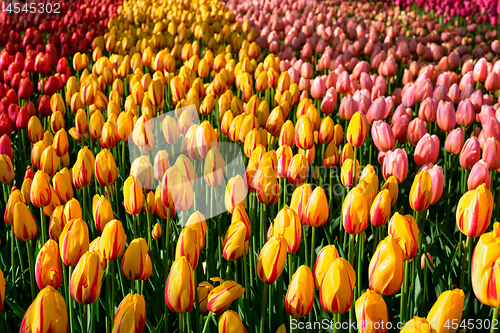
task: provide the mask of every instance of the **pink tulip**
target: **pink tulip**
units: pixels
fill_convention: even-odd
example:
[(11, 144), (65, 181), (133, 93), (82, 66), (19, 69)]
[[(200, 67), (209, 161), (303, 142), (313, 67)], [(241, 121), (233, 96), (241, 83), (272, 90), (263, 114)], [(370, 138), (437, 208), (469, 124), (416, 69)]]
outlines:
[(339, 75), (339, 76), (337, 80), (336, 87), (337, 92), (343, 94), (347, 93), (350, 91), (351, 83), (350, 79), (349, 74), (346, 70)]
[(465, 99), (460, 102), (457, 109), (456, 116), (456, 122), (461, 126), (467, 128), (473, 123), (475, 115), (474, 108), (470, 100), (469, 99)]
[[(337, 96), (335, 91), (333, 87), (328, 90), (323, 99), (321, 105), (321, 111), (325, 114), (331, 114), (334, 112), (337, 100)], [(333, 90), (333, 92), (331, 93), (327, 93), (331, 90)]]
[(406, 178), (408, 173), (408, 158), (406, 152), (399, 148), (392, 151), (388, 151), (385, 155), (383, 162), (382, 169), (383, 176), (386, 181), (390, 176), (394, 176), (400, 185)]
[(455, 128), (457, 129), (452, 130), (448, 135), (445, 142), (445, 148), (447, 152), (457, 155), (461, 152), (464, 142), (464, 134), (461, 128)]
[(392, 129), (395, 139), (396, 139), (401, 143), (406, 143), (408, 139), (408, 138), (407, 134), (410, 121), (410, 118), (406, 115), (404, 115), (392, 121), (393, 124)]
[(427, 133), (419, 140), (416, 146), (414, 153), (414, 159), (416, 164), (421, 166), (422, 165), (430, 163), (435, 163), (439, 155), (440, 144), (437, 135), (431, 135)]
[(459, 162), (461, 167), (467, 170), (471, 170), (473, 166), (481, 157), (481, 150), (479, 140), (475, 137), (470, 137), (465, 143), (460, 153), (459, 158)]
[(493, 71), (488, 74), (488, 75), (485, 82), (485, 86), (486, 90), (491, 92), (494, 91), (498, 91), (500, 88), (500, 78), (497, 72)]
[(483, 104), (485, 104), (484, 102), (484, 98), (481, 90), (475, 90), (471, 95), (469, 99), (473, 106), (474, 110), (475, 113), (479, 113)]
[(322, 99), (325, 95), (326, 90), (326, 86), (324, 81), (321, 77), (317, 76), (313, 81), (312, 83), (310, 92), (313, 99)]
[(446, 132), (448, 132), (454, 128), (456, 124), (456, 116), (454, 108), (452, 102), (445, 102), (441, 101), (437, 107), (437, 123), (440, 129)]
[(312, 67), (311, 63), (306, 62), (302, 64), (300, 68), (300, 73), (303, 79), (311, 79), (312, 77)]
[(366, 114), (367, 118), (371, 125), (374, 121), (385, 119), (384, 118), (385, 113), (386, 115), (386, 101), (384, 97), (379, 97), (372, 103)]
[(458, 104), (460, 100), (460, 91), (457, 83), (454, 83), (449, 89), (448, 93), (448, 97), (453, 104)]
[(489, 168), (488, 163), (481, 159), (473, 166), (470, 173), (468, 177), (467, 184), (469, 191), (474, 190), (483, 183), (489, 189), (491, 184), (491, 180)]
[(407, 107), (411, 107), (415, 104), (416, 100), (415, 93), (415, 85), (413, 82), (409, 83), (408, 84), (408, 85), (404, 87), (402, 94), (402, 104)]
[(373, 123), (371, 130), (371, 133), (373, 141), (377, 148), (381, 151), (385, 152), (391, 150), (395, 149), (395, 138), (392, 130), (388, 123), (378, 120)]
[[(418, 117), (422, 120), (429, 122), (433, 122), (436, 120), (436, 116), (438, 107), (438, 102), (434, 99), (430, 98), (426, 98), (421, 104), (419, 110)], [(439, 125), (439, 121), (438, 119), (438, 123)]]
[(408, 141), (414, 146), (416, 146), (419, 141), (427, 132), (426, 126), (426, 122), (418, 118), (415, 118), (409, 123), (407, 135), (408, 135)]
[(357, 105), (352, 96), (348, 95), (349, 96), (344, 96), (342, 100), (340, 105), (339, 112), (340, 118), (346, 120), (350, 120), (353, 115), (357, 112)]
[(485, 58), (481, 58), (474, 66), (473, 71), (473, 77), (475, 81), (484, 82), (485, 82), (486, 79), (488, 74), (488, 66), (487, 62)]
[(485, 141), (484, 146), (482, 157), (482, 158), (488, 165), (490, 169), (491, 170), (495, 170), (500, 168), (500, 141), (493, 137), (490, 137)]
[(442, 167), (431, 163), (423, 165), (418, 171), (417, 174), (424, 170), (424, 169), (428, 171), (431, 177), (432, 183), (432, 194), (431, 205), (434, 205), (441, 197), (443, 192), (444, 180), (444, 176), (443, 172)]

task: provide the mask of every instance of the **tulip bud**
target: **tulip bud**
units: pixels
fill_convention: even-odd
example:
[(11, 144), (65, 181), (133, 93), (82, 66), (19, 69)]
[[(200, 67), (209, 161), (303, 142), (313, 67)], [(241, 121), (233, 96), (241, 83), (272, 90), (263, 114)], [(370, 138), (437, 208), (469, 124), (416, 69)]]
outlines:
[[(139, 294), (127, 294), (123, 300), (120, 303), (116, 311), (113, 324), (113, 332), (120, 332), (120, 328), (124, 326), (124, 329), (134, 329), (134, 332), (139, 333), (143, 332), (146, 321), (146, 306), (145, 301), (143, 296)], [(125, 326), (126, 325), (131, 325), (129, 326)]]
[(226, 309), (230, 307), (232, 302), (242, 296), (245, 290), (242, 286), (234, 281), (224, 281), (219, 278), (212, 278), (215, 280), (220, 280), (222, 283), (211, 291), (208, 297), (207, 309), (214, 314), (218, 315), (225, 311)]
[(4, 214), (4, 220), (6, 224), (12, 226), (14, 221), (14, 208), (17, 202), (25, 203), (26, 202), (24, 197), (20, 190), (15, 190), (10, 193), (6, 206)]
[(462, 317), (462, 313), (465, 296), (463, 291), (459, 289), (453, 289), (455, 290), (446, 291), (442, 293), (432, 307), (427, 316), (426, 319), (429, 323), (435, 323), (437, 328), (432, 331), (434, 332), (439, 333), (450, 333), (454, 331), (454, 329), (447, 327), (446, 322), (459, 322)]
[(114, 158), (110, 151), (105, 148), (99, 152), (96, 157), (95, 162), (96, 177), (100, 185), (105, 187), (111, 185), (116, 181), (118, 172)]
[(344, 313), (348, 312), (352, 305), (353, 299), (353, 291), (356, 281), (356, 276), (354, 270), (349, 262), (343, 258), (337, 257), (331, 262), (330, 266), (324, 275), (320, 288), (320, 301), (323, 308), (327, 311), (333, 313)]
[(59, 246), (61, 258), (67, 266), (76, 266), (83, 254), (89, 250), (89, 237), (87, 224), (81, 219), (73, 219), (66, 223), (59, 237)]
[(299, 217), (296, 212), (292, 209), (285, 205), (282, 210), (278, 213), (274, 221), (274, 235), (282, 235), (285, 239), (287, 243), (288, 247), (287, 248), (289, 253), (293, 253), (297, 251), (300, 247), (301, 235), (301, 222)]
[(57, 243), (51, 239), (45, 243), (38, 254), (35, 266), (35, 275), (37, 284), (39, 289), (41, 290), (50, 285), (55, 288), (59, 288), (62, 282), (62, 273), (61, 269), (60, 260), (59, 249)]
[(235, 175), (237, 176), (231, 178), (228, 182), (226, 186), (225, 199), (225, 206), (227, 210), (232, 214), (234, 210), (237, 206), (241, 206), (244, 209), (246, 205), (246, 186), (243, 179), (240, 175)]
[(392, 295), (400, 290), (403, 280), (404, 267), (403, 264), (403, 250), (396, 240), (389, 236), (387, 238), (379, 243), (370, 262), (369, 269), (369, 280), (370, 288), (383, 295)]
[(51, 286), (47, 286), (46, 288), (42, 289), (33, 301), (25, 313), (20, 328), (20, 332), (67, 332), (69, 327), (68, 317), (66, 304), (63, 296), (55, 289)]
[(378, 193), (373, 202), (370, 209), (370, 221), (375, 227), (379, 227), (385, 225), (389, 219), (391, 211), (391, 197), (390, 193), (388, 189), (384, 189)]
[(410, 195), (409, 199), (411, 208), (417, 211), (423, 211), (427, 209), (431, 203), (432, 195), (432, 180), (430, 175), (428, 171), (424, 169), (417, 174), (410, 190)]
[(54, 137), (54, 141), (52, 145), (58, 157), (62, 157), (64, 155), (68, 152), (69, 142), (68, 144), (68, 139), (66, 131), (63, 128), (58, 131)]
[(418, 243), (419, 231), (416, 220), (410, 215), (402, 215), (396, 212), (391, 219), (389, 226), (389, 235), (393, 237), (399, 244), (403, 250), (404, 261), (414, 258), (417, 253), (418, 247)]
[(314, 140), (313, 125), (310, 119), (306, 116), (301, 116), (297, 121), (295, 128), (295, 144), (298, 148), (302, 149), (307, 150), (312, 148), (314, 144)]
[(200, 313), (203, 314), (207, 312), (208, 312), (207, 306), (208, 302), (208, 299), (209, 293), (215, 288), (208, 282), (205, 281), (200, 283), (199, 284), (197, 288), (198, 298), (198, 308)]
[(347, 187), (351, 187), (358, 183), (359, 176), (360, 172), (360, 167), (359, 162), (357, 159), (355, 163), (356, 164), (355, 168), (353, 165), (354, 163), (352, 159), (347, 159), (343, 162), (341, 170), (341, 181), (343, 185)]
[(200, 249), (199, 248), (199, 243), (197, 239), (197, 233), (195, 229), (189, 226), (183, 228), (181, 232), (177, 241), (176, 251), (175, 255), (177, 259), (181, 257), (186, 257), (192, 268), (196, 269), (198, 262)]
[(36, 116), (32, 116), (29, 121), (28, 124), (28, 135), (30, 142), (34, 144), (43, 139), (43, 133), (44, 135), (43, 127), (38, 117)]
[(319, 227), (325, 224), (328, 219), (329, 213), (329, 208), (328, 201), (324, 192), (323, 188), (318, 186), (312, 193), (308, 201), (305, 212), (306, 216), (306, 224), (312, 227)]
[(308, 162), (307, 157), (302, 154), (295, 154), (291, 160), (288, 168), (287, 173), (288, 182), (293, 185), (296, 186), (303, 184), (306, 180), (309, 172), (308, 167), (309, 166)]
[(257, 273), (259, 278), (266, 284), (272, 284), (282, 273), (286, 261), (287, 251), (287, 244), (285, 239), (280, 235), (275, 235), (263, 246), (259, 255), (257, 262)]
[(141, 210), (143, 206), (144, 202), (144, 195), (141, 183), (135, 176), (131, 175), (125, 180), (123, 188), (124, 188), (124, 205), (126, 210), (128, 214), (133, 215), (137, 215)]
[(90, 252), (86, 252), (78, 262), (71, 276), (69, 287), (72, 298), (77, 302), (81, 304), (90, 304), (96, 301), (100, 294), (102, 284), (103, 270), (100, 258), (98, 254)]
[(231, 223), (226, 233), (225, 238), (223, 242), (223, 255), (226, 260), (233, 261), (240, 259), (244, 255), (245, 247), (246, 236), (247, 232), (245, 223), (241, 222), (234, 222), (236, 223)]
[(146, 266), (146, 262), (149, 250), (146, 241), (142, 238), (136, 238), (130, 243), (125, 252), (122, 258), (121, 269), (123, 276), (130, 280), (135, 280), (140, 279)]
[(370, 212), (366, 196), (362, 188), (358, 187), (354, 187), (348, 194), (343, 203), (342, 209), (343, 219), (343, 225), (346, 231), (350, 234), (359, 234), (365, 230), (370, 216)]
[(302, 226), (306, 224), (306, 207), (309, 199), (312, 193), (311, 185), (307, 184), (303, 184), (295, 189), (292, 195), (291, 203), (290, 204), (290, 208), (294, 210), (300, 218)]
[(225, 169), (225, 162), (218, 148), (214, 146), (208, 153), (205, 158), (204, 171), (204, 179), (207, 185), (211, 187), (217, 187), (221, 184), (224, 179)]
[(288, 288), (285, 300), (285, 307), (288, 314), (295, 318), (301, 318), (309, 314), (312, 309), (314, 301), (314, 281), (312, 272), (308, 266), (302, 265), (296, 271), (293, 276)]
[(27, 206), (23, 202), (19, 201), (15, 203), (13, 210), (13, 228), (14, 234), (16, 238), (22, 241), (29, 241), (35, 238), (37, 234), (37, 226), (36, 222)]
[(86, 187), (91, 183), (94, 171), (95, 165), (95, 159), (93, 153), (86, 147), (85, 147), (79, 151), (76, 162), (72, 169), (74, 186), (78, 189)]
[(161, 226), (159, 223), (156, 223), (153, 228), (151, 232), (153, 239), (158, 240), (160, 240), (162, 235), (162, 231)]
[(381, 295), (374, 291), (369, 289), (359, 297), (355, 304), (355, 311), (357, 320), (363, 322), (358, 329), (362, 332), (369, 333), (387, 333), (388, 329), (386, 324), (389, 320), (387, 307), (385, 302)]
[(458, 227), (463, 234), (469, 237), (476, 237), (482, 235), (488, 227), (490, 223), (493, 206), (493, 198), (491, 192), (486, 187), (484, 183), (474, 190), (466, 192), (461, 198), (457, 206), (456, 213), (456, 219)]
[(363, 143), (368, 133), (369, 129), (369, 125), (367, 120), (365, 116), (360, 112), (356, 112), (351, 119), (348, 126), (346, 136), (349, 143), (354, 147), (360, 147)]
[(293, 148), (295, 144), (295, 130), (291, 121), (292, 120), (287, 120), (283, 125), (281, 128), (279, 137), (278, 142), (280, 146), (287, 145), (291, 147), (289, 148)]
[(486, 189), (489, 189), (491, 184), (491, 180), (489, 168), (488, 164), (483, 160), (479, 160), (472, 168), (467, 181), (468, 190), (474, 190), (482, 184), (485, 184)]
[(177, 258), (172, 265), (166, 282), (165, 291), (165, 298), (168, 308), (172, 311), (179, 313), (185, 313), (191, 311), (194, 304), (195, 296), (195, 287), (194, 283), (193, 270), (186, 257)]

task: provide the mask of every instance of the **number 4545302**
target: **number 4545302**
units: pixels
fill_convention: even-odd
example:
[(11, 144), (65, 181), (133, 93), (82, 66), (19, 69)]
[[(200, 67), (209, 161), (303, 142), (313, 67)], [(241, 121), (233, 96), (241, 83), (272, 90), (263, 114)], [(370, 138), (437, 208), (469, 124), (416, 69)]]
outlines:
[(468, 329), (473, 331), (476, 330), (482, 330), (480, 329), (490, 330), (491, 328), (496, 329), (499, 327), (499, 321), (496, 319), (491, 320), (489, 319), (483, 319), (477, 318), (479, 319), (464, 319), (460, 322), (458, 319), (448, 320), (445, 322), (444, 327), (448, 329), (458, 330), (459, 329)]
[(33, 3), (35, 2), (27, 3), (12, 2), (7, 5), (6, 12), (13, 13), (17, 14), (22, 12), (25, 13), (31, 13), (33, 14), (38, 13), (42, 14), (43, 13), (51, 14), (52, 13), (57, 14), (61, 13), (60, 12), (61, 3), (55, 3), (53, 4), (49, 3), (43, 4), (45, 3)]

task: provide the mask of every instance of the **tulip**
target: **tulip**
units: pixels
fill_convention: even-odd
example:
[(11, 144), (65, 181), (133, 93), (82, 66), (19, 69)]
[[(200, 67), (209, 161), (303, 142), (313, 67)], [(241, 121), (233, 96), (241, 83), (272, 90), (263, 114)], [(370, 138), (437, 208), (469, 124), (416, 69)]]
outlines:
[(244, 222), (233, 222), (229, 227), (226, 233), (225, 238), (223, 242), (223, 255), (226, 260), (233, 261), (240, 259), (244, 255), (247, 230), (247, 228)]
[(161, 226), (159, 223), (156, 223), (153, 228), (151, 232), (152, 238), (156, 240), (160, 240), (162, 235), (162, 231)]
[[(232, 302), (242, 296), (245, 290), (242, 286), (234, 281), (223, 281), (221, 280), (221, 284), (210, 292), (208, 298), (207, 309), (214, 314), (218, 315), (225, 311), (226, 309), (230, 307)], [(215, 278), (219, 281), (221, 279)]]
[(91, 182), (94, 171), (95, 165), (95, 159), (93, 153), (86, 147), (85, 147), (79, 151), (76, 162), (72, 169), (74, 186), (78, 189), (81, 189), (88, 186)]
[(328, 144), (333, 140), (335, 132), (334, 129), (335, 125), (332, 119), (328, 116), (321, 121), (318, 137), (319, 142), (323, 144)]
[(278, 140), (279, 146), (287, 145), (291, 148), (293, 148), (295, 144), (295, 130), (293, 124), (291, 120), (287, 120), (283, 125), (281, 128), (280, 133)]
[(144, 195), (141, 183), (135, 176), (131, 175), (125, 180), (123, 189), (124, 197), (124, 205), (126, 210), (128, 214), (133, 215), (137, 215), (141, 210), (143, 206), (144, 202)]
[(52, 145), (58, 157), (61, 157), (65, 155), (68, 151), (69, 143), (68, 144), (68, 139), (66, 131), (63, 128), (58, 131), (57, 132), (54, 137), (54, 141)]
[(436, 135), (432, 135), (432, 136), (427, 133), (419, 140), (416, 146), (414, 154), (415, 163), (420, 166), (429, 163), (436, 163), (437, 159), (439, 155), (440, 145), (438, 137)]
[(391, 219), (389, 225), (389, 235), (398, 242), (403, 250), (404, 260), (409, 260), (415, 257), (417, 253), (418, 243), (419, 231), (416, 220), (410, 215), (402, 215), (396, 212)]
[(472, 103), (469, 99), (465, 99), (459, 102), (456, 114), (456, 120), (457, 124), (467, 129), (470, 127), (470, 126), (474, 121), (475, 116), (474, 107)]
[(400, 185), (406, 178), (408, 173), (408, 158), (405, 151), (399, 148), (393, 151), (389, 151), (386, 155), (382, 167), (382, 173), (386, 181), (390, 176), (394, 176)]
[(304, 150), (308, 150), (312, 148), (314, 144), (313, 124), (310, 119), (306, 116), (301, 116), (297, 121), (295, 128), (295, 145), (299, 148)]
[(282, 210), (278, 213), (274, 221), (274, 235), (282, 235), (285, 239), (287, 243), (288, 247), (288, 253), (293, 253), (297, 251), (300, 246), (301, 236), (301, 222), (299, 217), (296, 212), (292, 209), (285, 205)]
[(315, 284), (315, 289), (319, 290), (323, 281), (324, 277), (331, 265), (335, 259), (339, 258), (338, 252), (334, 245), (327, 245), (319, 252), (313, 267), (313, 272)]
[(427, 132), (426, 126), (426, 122), (418, 118), (415, 118), (409, 123), (408, 128), (408, 134), (407, 132), (408, 141), (414, 146), (416, 146), (420, 140)]
[[(358, 182), (359, 178), (360, 170), (359, 162), (360, 161), (356, 160), (356, 167), (354, 168), (352, 159), (347, 159), (343, 162), (341, 170), (341, 181), (343, 185), (347, 187), (351, 187), (353, 186)], [(355, 173), (353, 176), (353, 172)]]
[(149, 250), (146, 241), (142, 238), (136, 238), (130, 243), (122, 257), (121, 267), (121, 271), (124, 277), (130, 280), (135, 280), (140, 279), (145, 269)]
[(15, 203), (13, 210), (13, 228), (14, 234), (16, 238), (22, 241), (29, 241), (33, 239), (37, 236), (37, 225), (35, 220), (27, 206), (21, 200)]
[(457, 128), (453, 130), (448, 134), (448, 135), (445, 142), (445, 147), (446, 151), (455, 155), (458, 155), (462, 149), (462, 148), (464, 144), (464, 134), (461, 128)]
[(388, 123), (384, 122), (380, 120), (378, 120), (373, 123), (371, 130), (371, 132), (374, 143), (379, 150), (384, 152), (395, 149), (395, 138), (392, 130)]
[(489, 137), (484, 144), (482, 158), (488, 165), (491, 171), (492, 170), (496, 170), (500, 168), (500, 141), (493, 137)]
[(43, 133), (44, 135), (43, 127), (38, 117), (34, 116), (32, 116), (29, 121), (28, 124), (28, 135), (30, 142), (34, 144), (43, 139)]
[(446, 132), (450, 131), (455, 127), (456, 123), (456, 116), (453, 104), (449, 102), (445, 102), (441, 101), (437, 108), (437, 114), (435, 119), (425, 119), (431, 122), (437, 119), (437, 123), (440, 129)]
[(144, 155), (136, 159), (135, 159), (131, 166), (130, 171), (130, 175), (134, 176), (138, 183), (140, 188), (146, 190), (150, 190), (153, 188), (154, 178), (154, 170), (147, 157)]
[(59, 238), (65, 224), (63, 218), (63, 206), (59, 206), (54, 209), (50, 218), (49, 231), (49, 237), (57, 242), (59, 242)]
[(105, 226), (100, 237), (99, 248), (103, 256), (108, 260), (113, 260), (118, 258), (122, 256), (124, 252), (125, 248), (126, 236), (121, 222), (117, 220), (113, 220), (108, 223)]
[(81, 304), (90, 304), (96, 301), (100, 294), (102, 284), (103, 270), (100, 258), (98, 254), (90, 252), (86, 252), (81, 258), (75, 268), (71, 276), (69, 283), (70, 294), (75, 301)]
[(331, 262), (330, 266), (324, 275), (320, 288), (320, 302), (322, 307), (327, 311), (333, 313), (340, 313), (340, 314), (348, 312), (352, 305), (353, 299), (353, 292), (356, 281), (356, 276), (353, 268), (349, 262), (343, 258), (337, 257)]
[(384, 189), (379, 192), (373, 201), (370, 210), (370, 220), (373, 226), (378, 227), (385, 225), (388, 221), (390, 216), (391, 210), (391, 197), (389, 189)]
[(291, 160), (288, 168), (287, 173), (288, 182), (296, 186), (303, 184), (307, 178), (308, 172), (308, 164), (307, 157), (302, 154), (295, 154)]
[(134, 328), (134, 332), (139, 333), (143, 332), (146, 320), (146, 306), (145, 301), (143, 296), (139, 294), (127, 294), (123, 300), (120, 303), (116, 312), (113, 323), (113, 332), (121, 332), (120, 328), (123, 327), (126, 329)]
[(134, 127), (133, 114), (130, 112), (121, 112), (118, 117), (116, 121), (116, 135), (119, 140), (125, 142), (127, 142), (129, 137), (132, 132)]
[(324, 190), (320, 187), (316, 187), (309, 198), (306, 208), (305, 214), (306, 216), (306, 224), (312, 227), (319, 227), (325, 224), (328, 219), (329, 214), (328, 203)]
[(185, 226), (181, 232), (177, 241), (176, 251), (175, 255), (177, 259), (183, 256), (186, 257), (190, 264), (193, 269), (196, 269), (198, 262), (200, 249), (199, 248), (199, 242), (197, 239), (197, 232), (195, 228), (189, 226)]
[(360, 112), (356, 112), (351, 119), (348, 126), (346, 136), (349, 143), (354, 147), (360, 147), (364, 142), (369, 130), (369, 125), (367, 120), (365, 116)]
[(64, 213), (63, 218), (65, 222), (65, 223), (73, 219), (82, 218), (82, 210), (80, 204), (77, 200), (74, 198), (67, 202), (64, 208)]
[(465, 143), (460, 153), (459, 163), (461, 167), (468, 170), (472, 169), (473, 165), (481, 158), (481, 150), (479, 141), (474, 137), (470, 137)]
[(14, 221), (14, 210), (16, 203), (21, 202), (21, 203), (25, 203), (26, 202), (22, 193), (18, 190), (15, 190), (10, 193), (5, 210), (4, 215), (4, 220), (6, 224), (12, 226)]
[(80, 219), (74, 219), (67, 222), (64, 226), (59, 238), (59, 246), (61, 258), (67, 266), (76, 266), (83, 254), (89, 250), (89, 239), (87, 223)]
[(476, 237), (482, 235), (488, 227), (490, 223), (493, 206), (493, 197), (490, 191), (486, 187), (484, 183), (474, 190), (471, 190), (465, 193), (461, 198), (457, 206), (456, 217), (457, 224), (461, 232), (468, 237)]
[(40, 170), (36, 172), (31, 188), (30, 197), (31, 203), (35, 206), (41, 208), (46, 206), (50, 204), (51, 200), (51, 193), (49, 181), (49, 177), (44, 171)]
[(419, 212), (424, 211), (428, 208), (431, 203), (432, 197), (432, 178), (427, 170), (423, 169), (416, 176), (413, 183), (410, 191), (410, 195), (409, 199), (411, 208)]
[(114, 158), (111, 152), (105, 148), (99, 152), (96, 157), (95, 162), (96, 177), (100, 185), (105, 187), (115, 183), (117, 178), (118, 172)]
[(199, 284), (197, 288), (198, 298), (198, 306), (199, 312), (203, 314), (207, 312), (208, 311), (207, 306), (209, 293), (215, 288), (208, 282), (205, 281), (200, 283)]
[(239, 315), (235, 312), (231, 310), (226, 310), (221, 316), (218, 323), (218, 333), (247, 333), (244, 326)]
[(418, 172), (424, 170), (424, 169), (428, 171), (431, 177), (432, 189), (432, 196), (430, 205), (434, 205), (440, 199), (443, 192), (444, 178), (443, 170), (440, 166), (429, 163), (424, 165), (420, 168)]
[(45, 243), (38, 254), (35, 266), (35, 276), (38, 287), (41, 290), (47, 286), (51, 286), (58, 289), (62, 282), (62, 273), (61, 269), (60, 260), (59, 249), (57, 243), (51, 239)]
[(429, 323), (436, 323), (433, 332), (440, 333), (450, 333), (456, 331), (451, 327), (446, 325), (446, 322), (459, 322), (462, 317), (462, 312), (465, 296), (463, 291), (459, 289), (453, 289), (455, 290), (446, 291), (442, 293), (432, 307), (427, 316), (426, 319)]
[(292, 195), (290, 206), (290, 208), (294, 210), (300, 218), (302, 226), (306, 224), (306, 209), (308, 201), (312, 193), (312, 189), (310, 184), (303, 184), (295, 189)]
[(114, 215), (111, 204), (105, 196), (95, 195), (93, 199), (92, 209), (93, 213), (93, 216), (96, 228), (99, 233), (102, 233), (107, 223), (108, 223), (114, 219)]
[(275, 235), (267, 242), (263, 246), (258, 257), (257, 264), (257, 273), (259, 278), (266, 284), (272, 284), (282, 273), (286, 261), (287, 251), (287, 241), (280, 235)]
[(69, 328), (69, 324), (66, 304), (63, 296), (55, 289), (51, 286), (47, 286), (39, 292), (25, 313), (20, 328), (20, 332), (67, 332)]
[(265, 126), (268, 132), (272, 134), (274, 136), (278, 136), (283, 125), (285, 120), (285, 116), (281, 107), (277, 106), (278, 107), (274, 108), (267, 119), (266, 126)]
[(357, 319), (362, 321), (361, 327), (357, 326), (360, 332), (369, 333), (387, 333), (388, 331), (387, 322), (389, 321), (387, 307), (385, 302), (381, 295), (372, 290), (369, 289), (359, 297), (355, 304), (355, 311)]
[(288, 288), (285, 300), (285, 308), (288, 314), (296, 318), (301, 318), (309, 314), (312, 309), (314, 301), (314, 280), (313, 275), (309, 267), (305, 265), (301, 265), (296, 271), (293, 276)]
[(387, 238), (379, 243), (370, 262), (369, 269), (369, 280), (370, 288), (383, 295), (392, 295), (400, 290), (403, 280), (404, 267), (403, 264), (403, 250), (396, 239), (393, 239), (390, 235)]
[(471, 171), (468, 177), (467, 184), (469, 191), (474, 190), (482, 184), (485, 184), (486, 189), (490, 189), (491, 181), (490, 173), (488, 163), (481, 159), (473, 166)]
[(358, 234), (362, 232), (366, 229), (367, 224), (369, 220), (370, 214), (369, 204), (366, 199), (364, 191), (359, 187), (355, 187), (350, 190), (343, 203), (342, 208), (343, 221), (343, 225), (347, 233), (352, 234)]
[(218, 148), (219, 147), (213, 147), (208, 153), (205, 158), (204, 171), (204, 177), (206, 184), (212, 187), (217, 187), (221, 184), (224, 179), (225, 169), (225, 162)]

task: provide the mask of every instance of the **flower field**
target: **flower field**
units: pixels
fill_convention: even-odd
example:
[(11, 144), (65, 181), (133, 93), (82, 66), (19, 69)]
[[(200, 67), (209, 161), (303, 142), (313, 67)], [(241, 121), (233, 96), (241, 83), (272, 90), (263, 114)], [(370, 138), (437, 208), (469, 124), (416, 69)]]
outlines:
[(105, 0), (53, 1), (39, 0), (29, 3), (3, 1), (0, 9), (0, 208), (5, 223), (0, 223), (0, 333), (133, 333), (148, 332), (169, 333), (402, 332), (499, 332), (500, 324), (500, 208), (500, 40), (498, 36), (500, 1), (442, 1), (240, 0)]

